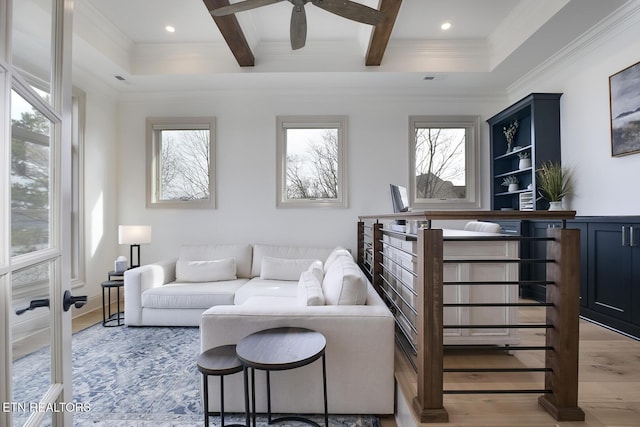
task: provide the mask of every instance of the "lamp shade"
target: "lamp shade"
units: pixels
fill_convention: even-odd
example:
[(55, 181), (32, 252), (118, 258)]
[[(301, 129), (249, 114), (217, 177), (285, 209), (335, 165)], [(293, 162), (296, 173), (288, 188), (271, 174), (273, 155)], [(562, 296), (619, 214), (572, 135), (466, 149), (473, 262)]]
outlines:
[(135, 225), (120, 225), (118, 231), (118, 238), (119, 244), (129, 244), (133, 245), (148, 244), (151, 242), (151, 226)]

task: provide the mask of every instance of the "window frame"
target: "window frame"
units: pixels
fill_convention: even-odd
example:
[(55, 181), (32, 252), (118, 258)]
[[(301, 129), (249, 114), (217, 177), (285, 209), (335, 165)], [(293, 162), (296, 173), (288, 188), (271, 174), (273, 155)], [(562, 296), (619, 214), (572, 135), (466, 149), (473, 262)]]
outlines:
[[(348, 208), (347, 186), (347, 116), (339, 115), (313, 115), (311, 116), (276, 116), (276, 123), (276, 172), (276, 207), (281, 208)], [(317, 198), (313, 199), (290, 199), (286, 197), (287, 171), (287, 143), (286, 138), (288, 129), (302, 129), (305, 128), (319, 129), (328, 128), (337, 128), (338, 144), (338, 178), (337, 189), (338, 197), (334, 199)]]
[[(478, 154), (480, 141), (479, 135), (480, 127), (480, 116), (455, 115), (447, 116), (425, 115), (409, 116), (409, 190), (410, 204), (413, 209), (477, 209), (481, 207), (480, 193), (479, 158)], [(465, 169), (466, 197), (459, 199), (435, 199), (417, 198), (416, 179), (415, 173), (416, 163), (416, 128), (462, 128), (466, 129), (465, 142)]]
[[(216, 117), (148, 117), (146, 121), (146, 142), (147, 150), (146, 163), (147, 171), (146, 175), (147, 179), (146, 191), (147, 195), (147, 208), (212, 209), (216, 208), (215, 175), (216, 153)], [(164, 130), (209, 130), (209, 182), (208, 189), (210, 198), (202, 200), (160, 200), (158, 196), (160, 174), (158, 158), (160, 147), (156, 138), (157, 132)]]

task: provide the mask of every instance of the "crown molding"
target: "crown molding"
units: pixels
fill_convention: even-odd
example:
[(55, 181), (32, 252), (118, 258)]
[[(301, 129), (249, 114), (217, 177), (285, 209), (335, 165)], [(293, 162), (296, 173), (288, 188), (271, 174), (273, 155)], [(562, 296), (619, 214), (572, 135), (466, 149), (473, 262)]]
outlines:
[(78, 37), (84, 40), (88, 45), (92, 46), (104, 56), (114, 63), (126, 70), (130, 69), (130, 55), (134, 45), (134, 42), (122, 32), (99, 12), (91, 3), (86, 1), (76, 1), (74, 7), (74, 25), (73, 38)]
[(640, 0), (630, 0), (606, 18), (591, 28), (579, 37), (507, 87), (507, 93), (520, 93), (528, 87), (533, 87), (539, 79), (548, 74), (571, 65), (578, 58), (594, 51), (607, 41), (633, 29), (640, 28)]

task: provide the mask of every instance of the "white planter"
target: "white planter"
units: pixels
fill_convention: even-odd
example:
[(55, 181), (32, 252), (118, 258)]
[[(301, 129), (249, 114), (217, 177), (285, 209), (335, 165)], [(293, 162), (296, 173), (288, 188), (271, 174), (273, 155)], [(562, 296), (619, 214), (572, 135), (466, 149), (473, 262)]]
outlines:
[(550, 205), (548, 210), (553, 211), (559, 210), (563, 210), (562, 201), (555, 201), (549, 202), (549, 206)]
[(531, 159), (529, 158), (524, 158), (519, 160), (519, 164), (518, 166), (520, 170), (525, 169), (531, 167)]
[(509, 184), (508, 187), (508, 191), (511, 192), (515, 192), (519, 190), (518, 184), (516, 183), (512, 184)]

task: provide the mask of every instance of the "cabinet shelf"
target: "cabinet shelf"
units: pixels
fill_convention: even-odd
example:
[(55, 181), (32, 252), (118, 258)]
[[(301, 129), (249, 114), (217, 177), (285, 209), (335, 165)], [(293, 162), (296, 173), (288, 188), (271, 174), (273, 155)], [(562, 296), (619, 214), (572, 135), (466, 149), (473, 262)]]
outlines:
[[(560, 93), (532, 93), (494, 116), (487, 120), (490, 127), (491, 191), (491, 210), (513, 209), (517, 211), (520, 207), (520, 194), (527, 192), (538, 195), (538, 188), (536, 180), (536, 171), (547, 161), (560, 162), (561, 158), (560, 141)], [(506, 154), (507, 144), (503, 129), (517, 120), (519, 124), (513, 144), (516, 148)], [(524, 189), (514, 192), (505, 192), (502, 186), (502, 179), (510, 176), (517, 176), (520, 185)], [(532, 166), (524, 169), (518, 169), (519, 158), (518, 153), (529, 152)], [(527, 207), (532, 204), (533, 210), (543, 210), (548, 208), (548, 204), (543, 198), (534, 198), (532, 203), (528, 202)]]
[(532, 169), (533, 168), (529, 167), (527, 168), (513, 170), (503, 173), (494, 176), (496, 179), (519, 174), (526, 174), (524, 173), (530, 174)]
[(508, 191), (506, 192), (497, 193), (494, 195), (495, 197), (510, 196), (517, 195), (521, 193), (530, 192), (533, 190), (529, 189), (521, 189), (521, 190), (509, 192)]
[(510, 158), (515, 156), (520, 152), (527, 151), (531, 149), (531, 145), (526, 145), (528, 146), (520, 147), (517, 149), (512, 150), (511, 152), (505, 153), (496, 157), (495, 156), (495, 160), (501, 160), (499, 159)]

